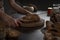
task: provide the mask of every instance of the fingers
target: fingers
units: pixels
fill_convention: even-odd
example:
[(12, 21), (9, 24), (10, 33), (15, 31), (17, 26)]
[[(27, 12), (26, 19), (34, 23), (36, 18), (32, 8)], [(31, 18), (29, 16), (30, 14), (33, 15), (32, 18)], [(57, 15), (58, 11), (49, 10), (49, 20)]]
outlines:
[(17, 20), (15, 20), (15, 24), (18, 28), (19, 24), (17, 22)]
[(26, 16), (32, 15), (34, 13), (28, 13)]
[(21, 19), (16, 19), (15, 22), (17, 27), (18, 27), (23, 23), (19, 20)]
[(8, 24), (6, 24), (10, 27), (15, 27), (19, 26), (16, 20), (11, 20), (13, 21), (8, 21)]

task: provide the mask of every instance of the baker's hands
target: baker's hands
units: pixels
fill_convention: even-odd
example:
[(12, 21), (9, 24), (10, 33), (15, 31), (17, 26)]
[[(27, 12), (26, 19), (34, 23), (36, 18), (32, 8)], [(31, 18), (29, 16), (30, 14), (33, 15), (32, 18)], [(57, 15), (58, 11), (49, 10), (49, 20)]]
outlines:
[(27, 13), (26, 16), (32, 15), (34, 13)]
[(9, 16), (5, 16), (3, 19), (7, 26), (11, 26), (14, 27), (19, 26), (16, 19), (13, 18)]
[(5, 22), (7, 26), (12, 27), (19, 27), (20, 23), (21, 23), (20, 20), (15, 19), (10, 16), (7, 15), (3, 17), (4, 24)]

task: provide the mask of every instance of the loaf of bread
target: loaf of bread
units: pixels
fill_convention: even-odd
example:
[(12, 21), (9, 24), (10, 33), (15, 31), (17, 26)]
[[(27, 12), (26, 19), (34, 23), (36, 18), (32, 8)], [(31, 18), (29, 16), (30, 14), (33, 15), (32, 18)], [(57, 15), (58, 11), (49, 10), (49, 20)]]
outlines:
[(20, 26), (25, 27), (38, 27), (39, 25), (39, 27), (44, 24), (44, 23), (43, 19), (39, 19), (41, 18), (36, 14), (30, 14), (32, 15), (27, 15), (23, 17), (21, 17), (23, 18), (19, 20), (23, 23), (21, 24), (20, 25)]
[(40, 21), (40, 17), (36, 14), (31, 14), (33, 15), (24, 16), (21, 20), (21, 22), (27, 23), (31, 22), (35, 22)]
[(11, 29), (10, 31), (9, 29), (8, 35), (9, 33), (9, 37), (17, 37), (22, 34), (22, 33), (16, 30)]

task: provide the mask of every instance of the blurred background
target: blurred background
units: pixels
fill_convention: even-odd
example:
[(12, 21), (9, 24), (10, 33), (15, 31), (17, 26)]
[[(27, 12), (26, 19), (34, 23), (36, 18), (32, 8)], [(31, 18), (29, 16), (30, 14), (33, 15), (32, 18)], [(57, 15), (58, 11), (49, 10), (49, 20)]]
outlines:
[(35, 4), (38, 8), (40, 10), (47, 10), (48, 6), (52, 6), (54, 4), (59, 4), (60, 2), (60, 0), (16, 0), (19, 2), (23, 5), (26, 5), (32, 3), (30, 4)]

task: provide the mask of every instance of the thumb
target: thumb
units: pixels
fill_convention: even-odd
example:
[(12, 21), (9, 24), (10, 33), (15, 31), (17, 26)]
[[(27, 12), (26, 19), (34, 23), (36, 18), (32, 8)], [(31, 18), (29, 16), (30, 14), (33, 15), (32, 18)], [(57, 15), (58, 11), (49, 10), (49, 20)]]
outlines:
[(18, 28), (19, 25), (17, 21), (18, 20), (15, 20), (15, 24)]

